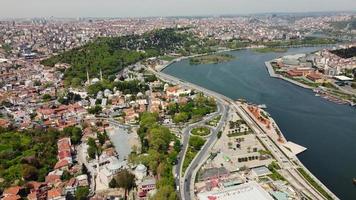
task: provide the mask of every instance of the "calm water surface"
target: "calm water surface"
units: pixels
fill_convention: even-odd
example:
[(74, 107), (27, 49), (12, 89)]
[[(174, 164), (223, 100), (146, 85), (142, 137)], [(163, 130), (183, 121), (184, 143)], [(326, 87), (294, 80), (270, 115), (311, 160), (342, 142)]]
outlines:
[[(315, 97), (312, 91), (301, 88), (282, 80), (270, 78), (265, 67), (264, 62), (282, 55), (281, 53), (257, 53), (251, 50), (241, 50), (239, 51), (229, 52), (237, 58), (229, 63), (217, 64), (197, 65), (191, 66), (188, 60), (184, 60), (173, 64), (164, 70), (164, 72), (182, 79), (196, 84), (225, 95), (233, 99), (243, 98), (251, 102), (259, 104), (265, 104), (269, 107), (267, 110), (277, 122), (287, 139), (307, 147), (307, 151), (298, 156), (305, 166), (341, 199), (350, 200), (356, 199), (356, 187), (352, 183), (352, 178), (356, 176), (356, 109), (349, 106), (335, 104), (318, 97)], [(317, 50), (317, 48), (294, 48), (283, 54), (292, 54)]]

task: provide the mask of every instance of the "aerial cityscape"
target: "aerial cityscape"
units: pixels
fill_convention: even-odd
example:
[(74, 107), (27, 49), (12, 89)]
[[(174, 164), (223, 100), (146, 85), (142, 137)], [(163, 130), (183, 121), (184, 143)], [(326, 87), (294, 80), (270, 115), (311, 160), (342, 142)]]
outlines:
[[(117, 199), (142, 200), (307, 200), (356, 199), (356, 133), (356, 3), (348, 0), (330, 1), (323, 7), (321, 1), (310, 2), (310, 7), (305, 7), (305, 2), (287, 4), (277, 0), (271, 1), (269, 6), (254, 0), (226, 5), (227, 0), (223, 0), (218, 4), (209, 1), (193, 0), (191, 7), (184, 7), (187, 1), (166, 3), (160, 0), (144, 1), (141, 6), (135, 1), (115, 1), (88, 3), (64, 0), (61, 4), (34, 0), (33, 5), (23, 5), (17, 0), (11, 1), (0, 2), (0, 110), (0, 199), (7, 200)], [(60, 9), (68, 6), (67, 12)]]

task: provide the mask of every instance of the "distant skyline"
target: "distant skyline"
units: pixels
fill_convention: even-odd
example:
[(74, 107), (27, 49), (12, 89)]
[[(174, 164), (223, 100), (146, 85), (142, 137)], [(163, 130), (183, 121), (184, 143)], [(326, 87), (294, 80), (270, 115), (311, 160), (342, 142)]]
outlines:
[(83, 17), (134, 17), (167, 16), (190, 16), (213, 15), (231, 15), (274, 12), (312, 12), (335, 11), (356, 11), (356, 0), (300, 0), (296, 1), (288, 0), (30, 0), (26, 1), (20, 0), (0, 0), (0, 18), (21, 18), (44, 17), (66, 17), (70, 18)]

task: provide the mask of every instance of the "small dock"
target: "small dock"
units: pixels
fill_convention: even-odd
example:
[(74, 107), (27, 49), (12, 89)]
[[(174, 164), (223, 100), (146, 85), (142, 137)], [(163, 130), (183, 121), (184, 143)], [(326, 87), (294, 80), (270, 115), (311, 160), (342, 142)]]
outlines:
[(283, 76), (279, 74), (276, 74), (271, 64), (271, 62), (274, 60), (265, 62), (265, 65), (270, 76), (270, 77), (277, 78), (287, 81), (300, 87), (307, 89), (313, 89), (313, 87), (309, 86), (299, 82)]
[(284, 152), (289, 156), (287, 157), (293, 157), (307, 150), (308, 149), (304, 147), (293, 142), (289, 141), (283, 144), (282, 145), (283, 148), (282, 148)]

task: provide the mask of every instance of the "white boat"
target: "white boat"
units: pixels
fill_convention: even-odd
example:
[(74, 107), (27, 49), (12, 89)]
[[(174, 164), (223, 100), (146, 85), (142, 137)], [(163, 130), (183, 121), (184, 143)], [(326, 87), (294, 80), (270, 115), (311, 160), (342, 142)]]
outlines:
[(262, 109), (266, 109), (268, 107), (264, 104), (261, 104), (257, 106)]

